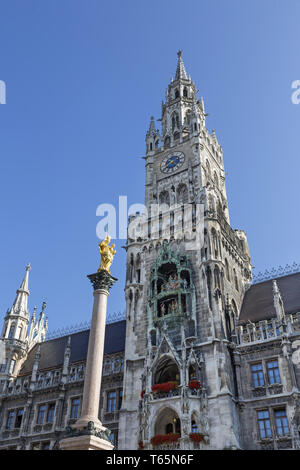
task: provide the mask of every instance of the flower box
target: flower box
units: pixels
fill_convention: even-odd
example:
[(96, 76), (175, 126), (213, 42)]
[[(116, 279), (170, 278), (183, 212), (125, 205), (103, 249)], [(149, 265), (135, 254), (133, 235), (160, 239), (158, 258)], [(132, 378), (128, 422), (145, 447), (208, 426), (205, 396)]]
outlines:
[(203, 434), (199, 433), (190, 433), (189, 436), (192, 441), (198, 443), (204, 441), (204, 437)]
[(168, 382), (160, 384), (156, 384), (152, 386), (152, 392), (156, 393), (161, 392), (165, 392), (165, 393), (175, 389), (178, 388), (178, 382), (172, 381), (174, 382), (169, 381), (171, 382)]
[(201, 388), (201, 385), (199, 380), (191, 380), (188, 385), (189, 388), (192, 389), (197, 390)]
[(154, 446), (156, 446), (164, 444), (169, 444), (175, 442), (180, 438), (180, 434), (178, 433), (169, 433), (171, 434), (163, 435), (158, 434), (151, 438), (151, 444)]

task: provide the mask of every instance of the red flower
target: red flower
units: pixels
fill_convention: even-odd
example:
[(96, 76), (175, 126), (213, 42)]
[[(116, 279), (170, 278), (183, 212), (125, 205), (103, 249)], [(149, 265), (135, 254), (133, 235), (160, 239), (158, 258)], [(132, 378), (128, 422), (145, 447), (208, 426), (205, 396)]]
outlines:
[(151, 438), (151, 443), (153, 446), (157, 446), (163, 444), (167, 444), (175, 442), (180, 438), (180, 434), (176, 433), (169, 433), (171, 434), (163, 435), (158, 434)]
[(191, 380), (188, 385), (189, 388), (192, 389), (198, 389), (196, 390), (200, 389), (201, 385), (199, 380)]
[(189, 436), (191, 440), (198, 443), (204, 440), (204, 438), (203, 434), (199, 433), (190, 433)]
[(141, 441), (139, 441), (138, 446), (139, 449), (143, 450), (144, 448), (143, 442)]
[(156, 384), (152, 386), (152, 391), (155, 393), (160, 392), (164, 392), (166, 393), (177, 388), (178, 388), (178, 382), (175, 381), (171, 382), (172, 381), (161, 384)]

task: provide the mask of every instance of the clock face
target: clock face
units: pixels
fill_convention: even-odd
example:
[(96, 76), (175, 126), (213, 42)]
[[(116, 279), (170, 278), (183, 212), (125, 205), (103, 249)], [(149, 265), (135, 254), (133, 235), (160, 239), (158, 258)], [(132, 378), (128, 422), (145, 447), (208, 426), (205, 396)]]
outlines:
[(168, 155), (162, 160), (161, 165), (161, 171), (165, 173), (171, 173), (181, 167), (184, 162), (185, 157), (183, 153), (181, 152), (172, 152), (174, 153)]

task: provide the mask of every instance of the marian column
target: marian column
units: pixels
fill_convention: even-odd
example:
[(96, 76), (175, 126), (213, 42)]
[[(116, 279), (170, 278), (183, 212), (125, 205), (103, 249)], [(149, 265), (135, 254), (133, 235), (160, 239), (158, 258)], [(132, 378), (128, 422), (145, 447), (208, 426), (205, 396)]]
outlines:
[(113, 446), (108, 439), (110, 431), (102, 425), (99, 419), (99, 409), (102, 375), (102, 371), (104, 348), (107, 301), (109, 290), (117, 279), (110, 275), (109, 270), (116, 252), (113, 244), (109, 246), (110, 238), (108, 235), (99, 245), (101, 257), (101, 265), (97, 273), (88, 276), (94, 288), (94, 301), (87, 356), (84, 385), (81, 415), (75, 424), (67, 429), (69, 435), (60, 442), (60, 448), (64, 450), (112, 450)]

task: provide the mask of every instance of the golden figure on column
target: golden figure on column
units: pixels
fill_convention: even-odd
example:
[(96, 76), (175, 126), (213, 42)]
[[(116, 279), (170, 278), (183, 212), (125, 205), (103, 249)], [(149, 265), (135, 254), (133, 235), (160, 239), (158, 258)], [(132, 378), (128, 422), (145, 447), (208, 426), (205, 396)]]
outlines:
[(111, 244), (111, 246), (109, 246), (109, 245), (111, 238), (108, 234), (105, 239), (99, 243), (99, 249), (101, 257), (101, 263), (100, 267), (97, 272), (104, 270), (110, 273), (109, 269), (113, 261), (114, 255), (116, 254), (116, 250), (114, 249), (115, 245), (116, 244)]

